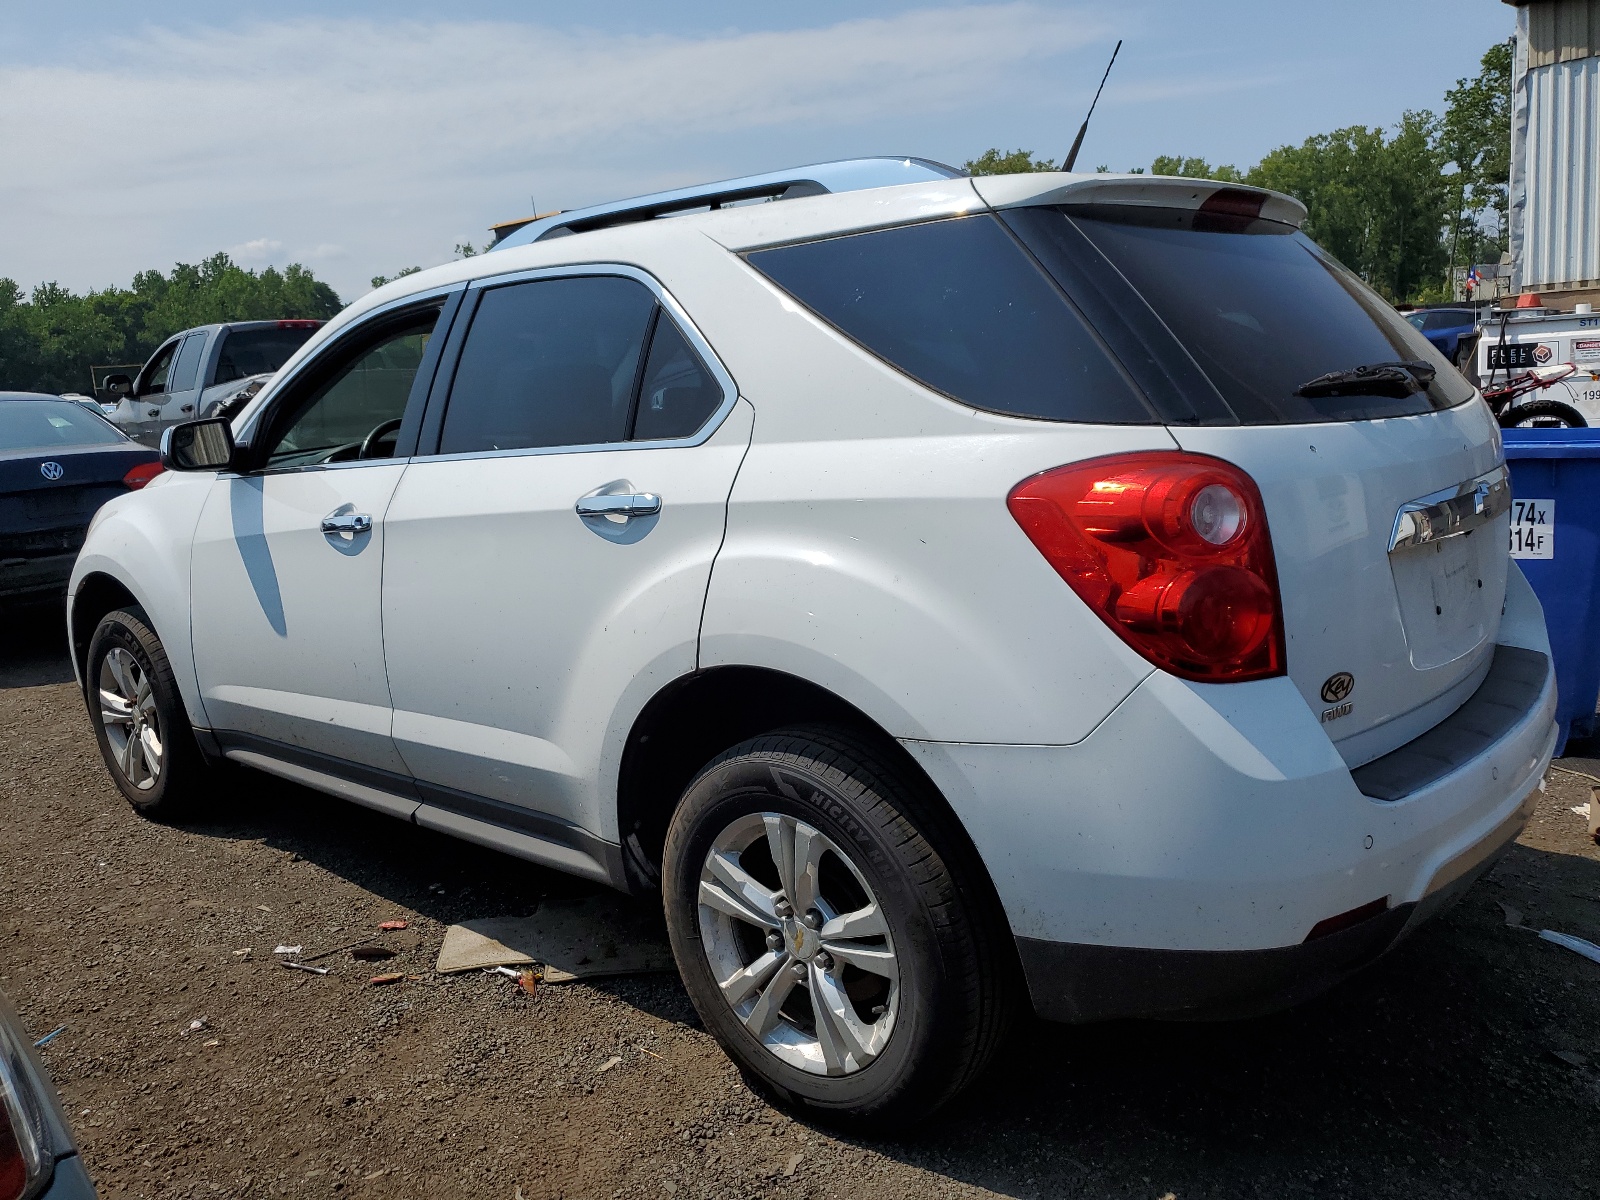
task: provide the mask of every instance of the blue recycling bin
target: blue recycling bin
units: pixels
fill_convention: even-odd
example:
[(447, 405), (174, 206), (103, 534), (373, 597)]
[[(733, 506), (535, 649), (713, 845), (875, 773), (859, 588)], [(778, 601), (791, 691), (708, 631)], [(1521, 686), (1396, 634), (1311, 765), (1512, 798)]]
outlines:
[(1503, 430), (1513, 498), (1512, 553), (1543, 605), (1557, 675), (1559, 736), (1555, 754), (1562, 755), (1568, 737), (1589, 737), (1597, 731), (1596, 710), (1600, 694), (1600, 429), (1535, 428)]

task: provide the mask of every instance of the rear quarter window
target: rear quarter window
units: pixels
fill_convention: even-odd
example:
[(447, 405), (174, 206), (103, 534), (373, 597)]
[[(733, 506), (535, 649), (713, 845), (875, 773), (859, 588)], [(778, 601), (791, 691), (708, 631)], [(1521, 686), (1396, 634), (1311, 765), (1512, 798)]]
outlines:
[(1092, 423), (1154, 423), (1151, 411), (1074, 306), (996, 219), (980, 214), (750, 252), (745, 257), (754, 268), (833, 327), (881, 359), (935, 391), (974, 408), (1021, 417)]

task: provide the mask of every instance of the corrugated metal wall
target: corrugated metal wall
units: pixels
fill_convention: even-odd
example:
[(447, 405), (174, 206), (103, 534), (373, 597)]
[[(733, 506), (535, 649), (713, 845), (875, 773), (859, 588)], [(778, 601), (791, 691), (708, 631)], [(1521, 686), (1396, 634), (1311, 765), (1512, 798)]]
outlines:
[(1600, 0), (1544, 0), (1539, 3), (1528, 3), (1528, 66), (1535, 67), (1587, 57), (1600, 53)]
[(1529, 103), (1524, 277), (1531, 288), (1587, 284), (1600, 279), (1600, 56), (1534, 68), (1528, 72)]

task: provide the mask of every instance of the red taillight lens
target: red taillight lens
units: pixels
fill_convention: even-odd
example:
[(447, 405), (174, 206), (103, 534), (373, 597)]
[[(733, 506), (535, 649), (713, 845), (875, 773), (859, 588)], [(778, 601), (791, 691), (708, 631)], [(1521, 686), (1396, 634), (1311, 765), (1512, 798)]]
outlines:
[(164, 470), (159, 462), (150, 462), (137, 465), (128, 471), (123, 478), (123, 484), (131, 490), (141, 489)]
[(0, 1103), (0, 1200), (16, 1200), (27, 1191), (30, 1180), (29, 1166), (3, 1103)]
[(1253, 479), (1223, 460), (1179, 452), (1144, 452), (1109, 457), (1047, 471), (1019, 483), (1008, 496), (1008, 508), (1023, 530), (1063, 579), (1116, 633), (1157, 666), (1186, 678), (1210, 682), (1239, 681), (1283, 674), (1285, 656), (1280, 597), (1263, 504)]
[(276, 322), (278, 329), (315, 329), (321, 327), (322, 321), (311, 319), (283, 319)]

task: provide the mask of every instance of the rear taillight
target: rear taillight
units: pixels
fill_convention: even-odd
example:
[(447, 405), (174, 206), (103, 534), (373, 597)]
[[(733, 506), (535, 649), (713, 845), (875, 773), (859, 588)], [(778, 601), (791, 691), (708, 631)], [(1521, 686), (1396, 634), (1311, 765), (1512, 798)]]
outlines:
[(1107, 457), (1043, 472), (1019, 483), (1008, 496), (1009, 511), (1048, 562), (1099, 617), (1145, 658), (1173, 674), (1198, 681), (1234, 682), (1283, 674), (1285, 659), (1281, 603), (1265, 513), (1258, 489), (1247, 474), (1223, 460), (1179, 452), (1143, 452)]
[(322, 321), (311, 319), (283, 319), (276, 322), (278, 329), (315, 329), (321, 327)]
[(123, 478), (124, 485), (131, 490), (141, 489), (164, 470), (160, 462), (149, 462), (137, 465), (128, 471)]
[[(36, 1195), (49, 1175), (53, 1158), (49, 1142), (43, 1097), (39, 1093), (27, 1060), (27, 1053), (4, 1014), (0, 1012), (0, 1200), (13, 1200)], [(1, 1011), (5, 1003), (0, 999)]]

